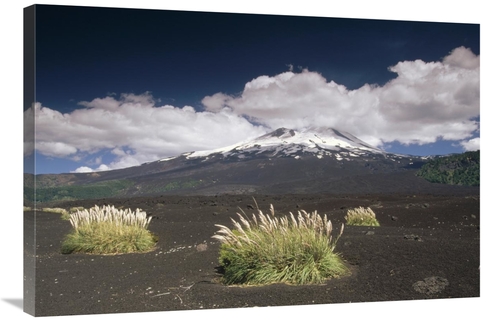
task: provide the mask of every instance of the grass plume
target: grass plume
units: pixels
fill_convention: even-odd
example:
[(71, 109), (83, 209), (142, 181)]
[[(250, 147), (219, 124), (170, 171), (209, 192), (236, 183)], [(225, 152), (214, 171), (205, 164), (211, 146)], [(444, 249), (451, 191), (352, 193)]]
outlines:
[(345, 217), (347, 225), (366, 226), (380, 226), (375, 214), (372, 209), (368, 207), (369, 208), (357, 207), (359, 208), (349, 209)]
[(251, 219), (240, 209), (243, 214), (237, 213), (239, 221), (231, 219), (235, 228), (231, 229), (223, 225), (215, 225), (220, 229), (213, 237), (221, 242), (219, 262), (224, 270), (222, 281), (226, 284), (258, 285), (276, 283), (301, 284), (319, 284), (330, 278), (339, 277), (350, 273), (340, 257), (334, 253), (335, 245), (343, 231), (343, 224), (338, 236), (334, 239), (332, 234), (333, 226), (326, 216), (322, 217), (316, 212), (308, 213), (302, 210), (295, 217), (291, 212), (289, 216), (275, 217), (274, 208), (270, 205), (270, 214), (265, 214), (258, 208), (258, 215), (252, 214)]
[(156, 245), (156, 236), (151, 233), (148, 229), (151, 217), (147, 217), (146, 213), (139, 209), (134, 212), (129, 209), (124, 210), (115, 208), (114, 206), (104, 206), (101, 208), (97, 206), (89, 209), (78, 209), (70, 214), (69, 220), (74, 230), (67, 235), (62, 245), (62, 252), (67, 254), (74, 252), (81, 252), (93, 254), (114, 254), (150, 251)]

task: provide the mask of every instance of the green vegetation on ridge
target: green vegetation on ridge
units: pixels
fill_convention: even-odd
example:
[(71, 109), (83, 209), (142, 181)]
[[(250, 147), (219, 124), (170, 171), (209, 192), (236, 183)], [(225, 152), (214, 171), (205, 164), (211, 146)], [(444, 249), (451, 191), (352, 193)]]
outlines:
[(123, 195), (125, 194), (126, 190), (134, 184), (131, 180), (111, 180), (92, 184), (64, 186), (58, 187), (38, 188), (34, 191), (33, 187), (27, 186), (24, 187), (24, 199), (30, 202), (34, 201), (38, 202), (61, 201), (66, 200), (89, 199), (112, 197)]
[(480, 154), (479, 150), (474, 152), (466, 152), (462, 154), (436, 158), (423, 165), (416, 175), (421, 177), (433, 183), (438, 183), (454, 185), (480, 186)]
[(167, 191), (177, 190), (182, 189), (188, 189), (193, 188), (203, 183), (199, 180), (195, 180), (191, 179), (190, 180), (184, 181), (174, 181), (170, 182), (164, 186), (164, 190)]

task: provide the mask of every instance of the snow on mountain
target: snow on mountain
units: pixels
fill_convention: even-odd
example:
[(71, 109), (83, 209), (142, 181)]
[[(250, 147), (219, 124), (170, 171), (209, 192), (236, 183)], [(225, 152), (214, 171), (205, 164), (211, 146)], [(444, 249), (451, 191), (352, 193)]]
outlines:
[[(331, 128), (316, 127), (300, 130), (296, 130), (284, 128), (280, 128), (272, 132), (256, 138), (229, 146), (217, 149), (201, 151), (197, 151), (183, 154), (187, 159), (202, 158), (210, 158), (219, 155), (226, 157), (236, 157), (242, 159), (260, 154), (272, 157), (293, 157), (298, 159), (306, 155), (312, 155), (319, 158), (328, 157), (333, 157), (339, 160), (348, 160), (354, 157), (364, 156), (376, 154), (386, 155), (385, 152), (364, 142), (351, 134)], [(166, 161), (173, 158), (162, 159)]]

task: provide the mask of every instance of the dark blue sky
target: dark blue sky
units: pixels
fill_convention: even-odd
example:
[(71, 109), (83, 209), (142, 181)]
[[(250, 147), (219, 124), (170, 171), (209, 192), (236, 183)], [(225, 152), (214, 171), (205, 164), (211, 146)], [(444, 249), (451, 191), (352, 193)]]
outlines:
[[(398, 76), (387, 69), (399, 62), (421, 59), (426, 62), (440, 61), (454, 49), (462, 46), (468, 48), (476, 55), (480, 54), (479, 24), (419, 22), (246, 14), (192, 12), (140, 9), (95, 8), (89, 7), (36, 5), (36, 100), (46, 107), (64, 114), (84, 107), (78, 103), (108, 96), (118, 99), (122, 93), (140, 95), (149, 92), (154, 98), (157, 106), (170, 105), (180, 108), (187, 105), (199, 112), (205, 110), (201, 99), (219, 92), (237, 98), (244, 90), (245, 84), (260, 76), (266, 75), (271, 77), (288, 71), (291, 65), (296, 74), (304, 68), (351, 90), (357, 89), (366, 84), (382, 86)], [(111, 147), (90, 152), (77, 147), (78, 152), (63, 157), (60, 150), (37, 154), (37, 169), (38, 173), (70, 171), (82, 165), (97, 164), (95, 159), (112, 161)], [(421, 146), (400, 144), (397, 140), (385, 146), (387, 151), (419, 155), (442, 154), (462, 151), (456, 142), (439, 141)], [(122, 145), (115, 146), (138, 153), (137, 149)]]
[(230, 94), (241, 92), (245, 83), (261, 75), (274, 75), (287, 70), (287, 64), (307, 68), (351, 89), (359, 88), (366, 83), (382, 85), (395, 75), (386, 69), (400, 61), (420, 59), (427, 61), (438, 61), (456, 47), (465, 46), (479, 54), (479, 25), (463, 24), (416, 22), (241, 14), (190, 12), (158, 10), (101, 8), (41, 5), (37, 7), (37, 100), (54, 109), (68, 109), (77, 102), (104, 96), (108, 93), (142, 93), (149, 91), (164, 103), (172, 101), (175, 106), (189, 105), (198, 107), (202, 98), (220, 91)]

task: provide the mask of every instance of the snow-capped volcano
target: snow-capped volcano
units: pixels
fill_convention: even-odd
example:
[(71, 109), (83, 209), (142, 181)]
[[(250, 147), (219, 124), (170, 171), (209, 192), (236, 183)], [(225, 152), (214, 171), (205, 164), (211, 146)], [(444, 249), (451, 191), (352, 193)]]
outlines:
[[(351, 134), (330, 128), (311, 128), (303, 130), (280, 128), (272, 132), (234, 145), (212, 150), (190, 152), (127, 168), (90, 174), (84, 173), (72, 174), (59, 179), (65, 186), (74, 185), (82, 185), (92, 187), (94, 183), (106, 184), (110, 182), (111, 186), (117, 182), (122, 182), (129, 187), (119, 191), (120, 195), (187, 194), (201, 194), (205, 195), (261, 193), (266, 194), (295, 193), (362, 193), (400, 192), (404, 190), (412, 193), (419, 189), (427, 191), (431, 188), (423, 179), (415, 175), (415, 171), (426, 163), (427, 159), (417, 156), (391, 154), (369, 145)], [(47, 182), (54, 183), (48, 175)]]
[[(304, 156), (311, 155), (319, 158), (328, 157), (334, 157), (339, 160), (348, 160), (354, 157), (365, 156), (373, 154), (385, 154), (385, 152), (362, 141), (349, 133), (340, 131), (332, 128), (317, 127), (300, 130), (296, 130), (284, 128), (280, 128), (274, 131), (256, 138), (229, 146), (213, 150), (199, 151), (183, 154), (187, 159), (200, 158), (210, 158), (215, 156), (219, 156), (243, 159), (249, 157), (259, 155), (270, 157), (292, 157), (298, 159)], [(173, 158), (168, 158), (163, 160), (165, 161)]]

